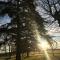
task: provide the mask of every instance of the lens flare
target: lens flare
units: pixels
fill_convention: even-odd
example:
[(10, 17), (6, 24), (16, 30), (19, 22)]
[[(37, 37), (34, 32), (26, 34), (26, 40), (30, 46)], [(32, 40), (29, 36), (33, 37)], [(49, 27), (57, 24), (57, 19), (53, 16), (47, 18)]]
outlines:
[(44, 50), (44, 53), (47, 59), (47, 60), (51, 60), (47, 51), (48, 50)]
[[(36, 22), (34, 20), (34, 24), (32, 26), (31, 24), (33, 35), (34, 33), (34, 36), (38, 43), (37, 46), (38, 44), (39, 49), (43, 50), (44, 52), (45, 57), (46, 55), (47, 60), (51, 60), (47, 51), (48, 46), (49, 48), (48, 44), (44, 43), (44, 40), (43, 42), (39, 31), (38, 30), (38, 26)], [(41, 49), (41, 48), (42, 48), (43, 49)]]

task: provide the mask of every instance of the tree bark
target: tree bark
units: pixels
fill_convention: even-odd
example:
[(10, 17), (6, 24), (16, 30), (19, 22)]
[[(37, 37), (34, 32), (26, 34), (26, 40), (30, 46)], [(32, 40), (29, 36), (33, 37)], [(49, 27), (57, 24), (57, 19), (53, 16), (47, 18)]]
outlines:
[(27, 51), (27, 57), (29, 57), (29, 51)]
[(21, 29), (20, 24), (21, 26), (20, 18), (21, 18), (19, 14), (20, 9), (19, 8), (19, 1), (21, 0), (17, 0), (17, 14), (16, 18), (17, 22), (17, 34), (16, 47), (16, 60), (21, 60), (21, 47), (22, 49), (21, 44), (21, 40), (20, 39), (21, 37), (20, 32), (21, 34)]

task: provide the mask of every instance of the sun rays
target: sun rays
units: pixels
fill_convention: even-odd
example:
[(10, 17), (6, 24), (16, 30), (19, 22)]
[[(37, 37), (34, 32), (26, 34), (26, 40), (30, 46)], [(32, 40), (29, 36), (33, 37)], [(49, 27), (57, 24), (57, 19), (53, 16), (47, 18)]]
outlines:
[(37, 45), (39, 49), (43, 50), (45, 56), (47, 60), (51, 60), (49, 55), (47, 51), (47, 50), (49, 46), (49, 44), (48, 43), (43, 41), (43, 39), (42, 39), (39, 31), (38, 30), (38, 26), (36, 22), (34, 20), (34, 24), (32, 26), (31, 24), (33, 35), (34, 33), (34, 36), (38, 43)]

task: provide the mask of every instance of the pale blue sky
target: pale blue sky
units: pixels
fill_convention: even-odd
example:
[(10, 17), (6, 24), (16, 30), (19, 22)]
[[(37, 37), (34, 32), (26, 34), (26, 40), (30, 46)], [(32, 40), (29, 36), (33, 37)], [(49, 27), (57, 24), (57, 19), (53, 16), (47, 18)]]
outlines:
[(0, 26), (4, 24), (8, 23), (12, 20), (11, 19), (8, 15), (9, 14), (5, 14), (5, 16), (0, 16)]

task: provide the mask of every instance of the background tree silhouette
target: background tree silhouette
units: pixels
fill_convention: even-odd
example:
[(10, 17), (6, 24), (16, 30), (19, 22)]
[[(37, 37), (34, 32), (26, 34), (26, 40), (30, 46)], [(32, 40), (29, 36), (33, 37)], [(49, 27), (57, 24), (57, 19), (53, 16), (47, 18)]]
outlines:
[[(39, 1), (35, 0), (36, 2), (36, 7), (38, 5), (44, 9), (44, 12), (42, 12), (43, 14), (48, 15), (49, 15), (49, 16), (54, 18), (54, 21), (51, 22), (53, 23), (55, 21), (57, 20), (60, 27), (60, 16), (59, 18), (60, 14), (60, 0), (37, 0)], [(37, 5), (37, 3), (38, 3), (38, 4)], [(47, 16), (47, 18), (48, 18), (48, 17)]]

